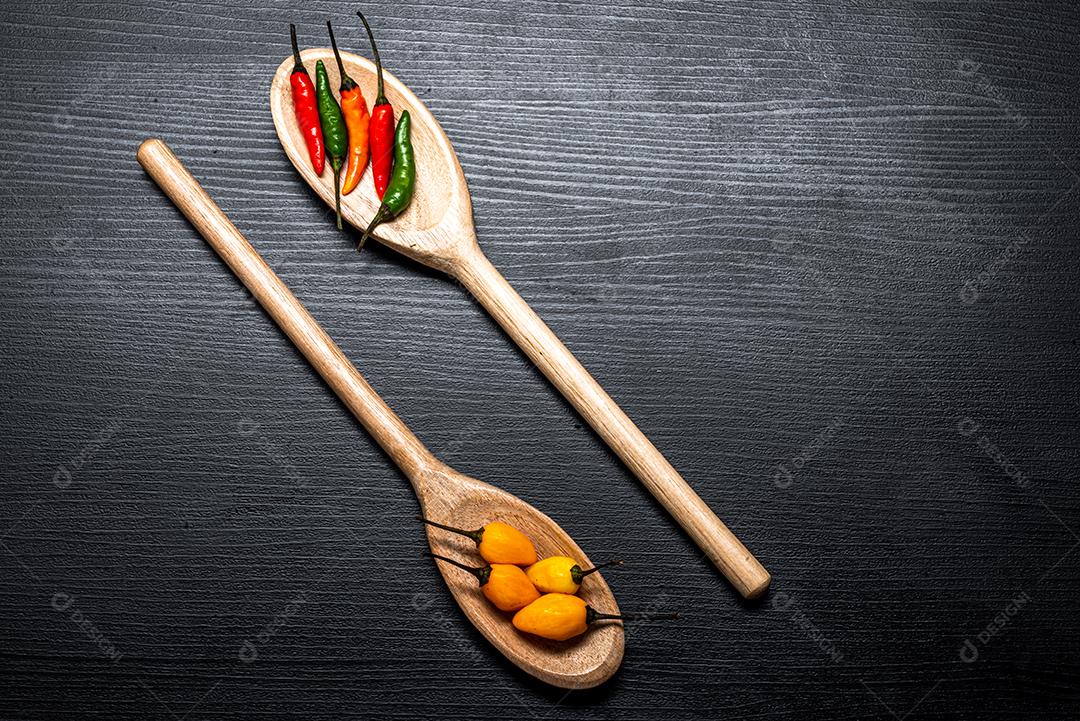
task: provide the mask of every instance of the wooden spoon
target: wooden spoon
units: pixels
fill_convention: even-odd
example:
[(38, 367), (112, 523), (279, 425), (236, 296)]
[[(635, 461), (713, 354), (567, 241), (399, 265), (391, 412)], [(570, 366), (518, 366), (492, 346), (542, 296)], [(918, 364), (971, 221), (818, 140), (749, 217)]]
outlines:
[[(385, 93), (397, 113), (409, 109), (418, 170), (415, 196), (405, 213), (376, 230), (375, 239), (423, 264), (444, 271), (460, 281), (674, 517), (738, 591), (746, 598), (758, 597), (769, 587), (769, 573), (711, 510), (495, 268), (479, 248), (473, 226), (471, 200), (464, 175), (449, 140), (430, 111), (402, 82), (384, 70)], [(293, 110), (289, 77), (295, 62), (291, 56), (278, 68), (270, 89), (271, 112), (281, 142), (291, 162), (327, 204), (334, 205), (333, 175), (327, 170), (320, 178), (313, 170)], [(368, 224), (378, 208), (369, 167), (357, 189), (342, 199), (343, 218), (360, 230)], [(359, 84), (367, 101), (375, 98), (377, 81), (374, 63), (350, 53), (341, 53), (347, 73)], [(309, 49), (301, 57), (310, 69), (320, 59), (326, 65), (333, 88), (340, 84), (332, 49)]]
[[(510, 493), (456, 471), (438, 460), (378, 395), (325, 332), (162, 141), (150, 138), (139, 147), (138, 161), (239, 278), (332, 389), (411, 481), (425, 516), (438, 522), (472, 530), (496, 519), (512, 524), (532, 538), (540, 557), (563, 554), (578, 559), (583, 568), (593, 565), (571, 537), (549, 517)], [(602, 623), (569, 642), (554, 642), (516, 632), (508, 618), (483, 598), (475, 577), (446, 563), (438, 567), (458, 604), (481, 633), (518, 667), (546, 682), (564, 688), (579, 689), (597, 686), (615, 673), (624, 655), (624, 634), (620, 623)], [(437, 529), (427, 529), (431, 550), (473, 566), (481, 563), (474, 543), (469, 539)], [(607, 583), (595, 573), (581, 585), (580, 594), (589, 605), (604, 613), (620, 612)]]

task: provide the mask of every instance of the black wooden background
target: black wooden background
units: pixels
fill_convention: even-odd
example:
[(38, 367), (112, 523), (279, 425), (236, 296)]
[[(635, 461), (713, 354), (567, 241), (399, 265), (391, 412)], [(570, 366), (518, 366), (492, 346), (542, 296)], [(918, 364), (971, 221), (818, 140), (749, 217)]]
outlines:
[[(284, 158), (268, 114), (268, 81), (287, 51), (287, 21), (299, 22), (305, 45), (326, 45), (321, 23), (334, 17), (346, 47), (367, 52), (348, 2), (3, 3), (0, 51), (0, 254), (2, 437), (0, 713), (4, 718), (744, 718), (1076, 718), (1080, 711), (1080, 497), (1077, 493), (1080, 167), (1079, 9), (1072, 3), (593, 2), (399, 2), (368, 6), (387, 63), (440, 117), (470, 180), (480, 241), (494, 262), (774, 574), (773, 593), (761, 604), (744, 604), (647, 494), (459, 286), (379, 248), (358, 257)], [(629, 565), (608, 575), (623, 607), (681, 610), (683, 621), (631, 628), (623, 669), (601, 689), (568, 695), (519, 673), (467, 625), (426, 558), (414, 500), (404, 480), (134, 161), (139, 141), (163, 136), (393, 407), (446, 462), (522, 496), (559, 520), (596, 559), (624, 557)]]

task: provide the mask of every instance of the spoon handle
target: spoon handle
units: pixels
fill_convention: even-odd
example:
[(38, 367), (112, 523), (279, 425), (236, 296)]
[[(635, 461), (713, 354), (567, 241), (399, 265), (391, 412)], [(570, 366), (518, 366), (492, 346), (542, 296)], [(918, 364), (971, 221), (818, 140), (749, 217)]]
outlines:
[(231, 269), (365, 428), (409, 478), (419, 493), (425, 472), (437, 470), (443, 466), (372, 388), (322, 328), (232, 223), (164, 142), (157, 139), (148, 139), (138, 149), (138, 160), (147, 172)]
[(743, 597), (752, 598), (759, 596), (769, 587), (770, 574), (712, 511), (543, 321), (517, 293), (476, 245), (458, 263), (453, 273), (481, 303), (518, 345), (681, 525)]

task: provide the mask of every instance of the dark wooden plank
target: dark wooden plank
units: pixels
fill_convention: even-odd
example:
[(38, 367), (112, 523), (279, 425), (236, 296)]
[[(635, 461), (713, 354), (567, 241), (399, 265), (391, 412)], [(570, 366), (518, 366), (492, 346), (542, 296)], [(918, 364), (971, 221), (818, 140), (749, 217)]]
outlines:
[[(285, 23), (295, 20), (313, 45), (327, 16), (341, 23), (345, 45), (365, 47), (341, 3), (148, 2), (9, 4), (0, 9), (0, 225), (0, 343), (2, 717), (7, 718), (606, 718), (1074, 718), (1080, 710), (1078, 441), (1078, 207), (1077, 8), (1050, 3), (587, 3), (402, 2), (370, 9), (389, 65), (431, 105), (454, 142), (472, 187), (479, 237), (497, 265), (775, 574), (774, 594), (759, 605), (743, 604), (580, 420), (456, 285), (380, 249), (357, 258), (282, 156), (265, 103), (271, 74), (286, 53)], [(403, 480), (137, 166), (133, 150), (146, 135), (163, 135), (391, 404), (448, 463), (521, 495), (558, 518), (596, 558), (625, 557), (629, 565), (610, 578), (624, 608), (678, 608), (682, 622), (632, 628), (624, 670), (604, 688), (570, 696), (522, 677), (465, 625), (424, 558), (412, 495)], [(979, 653), (970, 664), (960, 654), (968, 640)]]

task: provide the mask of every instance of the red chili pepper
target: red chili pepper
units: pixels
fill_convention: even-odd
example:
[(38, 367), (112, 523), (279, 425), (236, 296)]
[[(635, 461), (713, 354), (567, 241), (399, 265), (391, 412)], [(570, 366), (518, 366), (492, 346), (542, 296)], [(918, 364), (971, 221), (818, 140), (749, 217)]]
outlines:
[(321, 128), (314, 85), (302, 61), (298, 47), (295, 25), (290, 24), (291, 41), (294, 53), (295, 64), (290, 79), (295, 114), (308, 149), (310, 158), (315, 172), (321, 176), (325, 166), (325, 146)]
[(393, 158), (395, 127), (393, 109), (384, 94), (383, 71), (381, 61), (371, 28), (363, 14), (357, 10), (358, 15), (363, 23), (368, 35), (377, 67), (378, 79), (378, 89), (369, 124), (370, 152), (374, 186), (380, 201), (385, 194), (390, 180)]

